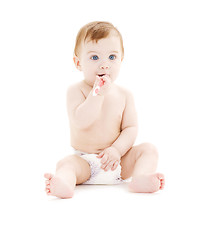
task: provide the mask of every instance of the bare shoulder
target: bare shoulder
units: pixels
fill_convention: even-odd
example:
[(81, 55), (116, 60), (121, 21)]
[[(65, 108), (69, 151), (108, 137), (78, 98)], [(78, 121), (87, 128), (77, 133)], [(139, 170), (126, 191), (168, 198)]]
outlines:
[(124, 107), (126, 115), (128, 115), (129, 111), (131, 115), (133, 113), (135, 116), (135, 104), (134, 97), (132, 91), (121, 86), (117, 86), (118, 90), (119, 89), (118, 91), (122, 94), (125, 101), (125, 109)]
[(137, 114), (134, 101), (133, 92), (128, 89), (119, 86), (119, 91), (124, 95), (125, 99), (125, 106), (122, 118), (122, 124), (121, 128), (124, 129), (131, 126), (137, 126)]
[(82, 89), (82, 82), (78, 82), (80, 83), (73, 84), (68, 87), (67, 92), (67, 102), (68, 108), (73, 109), (74, 109), (80, 104), (84, 101), (85, 101), (85, 97), (81, 89)]
[(117, 89), (120, 93), (121, 95), (122, 93), (123, 97), (125, 97), (126, 100), (130, 98), (134, 99), (133, 98), (133, 94), (132, 91), (131, 91), (128, 89), (121, 86), (116, 85)]
[(77, 94), (81, 93), (82, 95), (81, 87), (82, 89), (82, 82), (78, 82), (80, 83), (76, 83), (69, 86), (67, 90), (67, 96), (74, 94), (74, 95)]

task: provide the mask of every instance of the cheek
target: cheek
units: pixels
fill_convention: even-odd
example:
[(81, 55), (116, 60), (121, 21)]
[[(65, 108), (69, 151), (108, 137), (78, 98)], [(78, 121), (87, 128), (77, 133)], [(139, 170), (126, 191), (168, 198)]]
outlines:
[(113, 70), (114, 74), (118, 74), (120, 70), (121, 65), (122, 64), (118, 63), (113, 66)]
[(83, 72), (87, 74), (91, 73), (89, 74), (91, 74), (94, 69), (94, 68), (93, 64), (92, 64), (88, 62), (87, 62), (83, 64)]
[(96, 66), (95, 68), (94, 64), (88, 64), (87, 62), (87, 64), (83, 66), (83, 71), (84, 77), (88, 80), (92, 82), (94, 79), (95, 81), (96, 70)]
[(86, 68), (89, 69), (91, 70), (89, 71), (91, 71), (96, 68), (96, 66), (95, 62), (88, 61), (86, 64)]

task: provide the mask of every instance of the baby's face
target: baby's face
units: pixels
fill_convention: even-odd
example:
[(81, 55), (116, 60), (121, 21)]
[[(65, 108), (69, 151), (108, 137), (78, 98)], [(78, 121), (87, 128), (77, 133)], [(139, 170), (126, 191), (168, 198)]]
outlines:
[(114, 82), (118, 75), (120, 68), (122, 60), (122, 53), (120, 41), (119, 37), (114, 34), (110, 34), (107, 38), (101, 39), (96, 43), (95, 41), (91, 41), (83, 43), (81, 48), (80, 59), (81, 69), (84, 74), (85, 80), (89, 85), (93, 86), (96, 79), (96, 75), (102, 75), (104, 74), (110, 77), (111, 81)]

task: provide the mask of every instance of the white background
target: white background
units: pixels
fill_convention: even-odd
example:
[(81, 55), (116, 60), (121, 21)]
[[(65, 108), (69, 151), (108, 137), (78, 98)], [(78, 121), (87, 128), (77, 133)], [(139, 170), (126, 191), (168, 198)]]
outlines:
[[(4, 235), (1, 239), (125, 239), (193, 239), (212, 239), (212, 234), (210, 229), (212, 209), (211, 204), (211, 183), (212, 107), (211, 83), (212, 79), (212, 8), (209, 1), (182, 0), (174, 1), (116, 1), (112, 0), (102, 1), (8, 1), (0, 1), (0, 156), (1, 166), (0, 170), (1, 216), (4, 222), (0, 234)], [(139, 120), (139, 134), (135, 144), (148, 141), (156, 145), (160, 155), (158, 170), (166, 175), (166, 189), (154, 194), (135, 194), (127, 192), (127, 186), (77, 186), (74, 199), (62, 200), (45, 196), (43, 172), (54, 172), (56, 163), (70, 152), (69, 126), (66, 110), (66, 91), (69, 85), (82, 79), (82, 74), (75, 69), (72, 58), (76, 34), (83, 25), (94, 20), (102, 20), (111, 22), (119, 29), (123, 36), (125, 49), (125, 58), (117, 83), (126, 87), (134, 93)]]

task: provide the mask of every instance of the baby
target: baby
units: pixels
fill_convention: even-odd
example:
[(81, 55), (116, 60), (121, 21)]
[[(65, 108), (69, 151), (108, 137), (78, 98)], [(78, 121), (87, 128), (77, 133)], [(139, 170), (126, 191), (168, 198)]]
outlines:
[(164, 178), (163, 174), (155, 172), (158, 160), (158, 153), (155, 147), (149, 143), (144, 143), (133, 147), (137, 135), (138, 127), (136, 111), (132, 93), (114, 83), (119, 73), (124, 56), (124, 50), (122, 37), (120, 33), (111, 23), (105, 22), (91, 22), (80, 29), (76, 41), (73, 60), (77, 69), (83, 72), (84, 76), (84, 80), (69, 87), (67, 94), (67, 108), (70, 126), (71, 144), (76, 153), (66, 157), (57, 163), (55, 175), (49, 173), (45, 173), (46, 183), (46, 193), (60, 198), (72, 198), (76, 184), (114, 184), (124, 182), (129, 178), (132, 177), (128, 185), (130, 191), (140, 193), (152, 193), (164, 188)]

